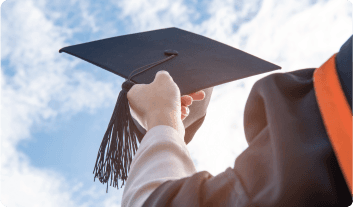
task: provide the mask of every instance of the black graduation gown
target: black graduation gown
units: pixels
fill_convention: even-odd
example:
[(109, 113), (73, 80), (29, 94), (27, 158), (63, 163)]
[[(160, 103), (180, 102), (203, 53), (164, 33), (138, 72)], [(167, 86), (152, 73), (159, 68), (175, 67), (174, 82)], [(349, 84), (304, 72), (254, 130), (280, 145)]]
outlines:
[(244, 120), (245, 134), (249, 147), (235, 159), (234, 168), (229, 168), (215, 177), (204, 171), (182, 179), (171, 181), (167, 181), (158, 187), (145, 202), (143, 206), (282, 206), (349, 206), (352, 202), (352, 196), (347, 186), (328, 137), (321, 116), (316, 99), (313, 84), (313, 74), (315, 69), (305, 69), (292, 72), (273, 74), (260, 80), (253, 86), (245, 107)]

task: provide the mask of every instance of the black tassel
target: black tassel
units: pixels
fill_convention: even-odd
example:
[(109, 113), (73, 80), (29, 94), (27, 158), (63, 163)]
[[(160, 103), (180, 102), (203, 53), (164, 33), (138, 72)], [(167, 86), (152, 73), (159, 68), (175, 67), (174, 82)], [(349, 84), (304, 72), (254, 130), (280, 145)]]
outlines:
[[(135, 125), (130, 112), (129, 103), (127, 97), (127, 93), (134, 84), (134, 83), (128, 80), (122, 84), (122, 89), (119, 95), (110, 121), (100, 146), (96, 161), (95, 167), (93, 173), (95, 174), (94, 181), (95, 181), (96, 176), (102, 184), (107, 183), (107, 187), (106, 192), (108, 192), (108, 181), (110, 177), (111, 179), (110, 187), (111, 186), (113, 180), (113, 187), (118, 187), (118, 178), (122, 181), (122, 187), (128, 176), (128, 172), (133, 156), (137, 150), (137, 141), (141, 134)], [(104, 155), (106, 151), (106, 158)]]
[[(96, 161), (95, 167), (93, 171), (95, 175), (94, 180), (95, 181), (96, 176), (102, 184), (107, 183), (107, 187), (106, 192), (108, 192), (108, 181), (110, 177), (111, 179), (110, 187), (111, 186), (113, 180), (113, 187), (118, 187), (118, 179), (122, 180), (121, 188), (127, 179), (132, 159), (138, 149), (137, 142), (142, 140), (144, 135), (136, 126), (131, 115), (127, 95), (128, 91), (132, 88), (134, 84), (131, 80), (131, 78), (162, 63), (167, 61), (177, 56), (179, 52), (169, 49), (163, 53), (169, 57), (141, 67), (131, 72), (127, 80), (122, 85), (122, 89), (119, 95), (110, 121), (100, 146)], [(134, 74), (137, 70), (139, 72)], [(106, 158), (105, 154), (106, 151)]]

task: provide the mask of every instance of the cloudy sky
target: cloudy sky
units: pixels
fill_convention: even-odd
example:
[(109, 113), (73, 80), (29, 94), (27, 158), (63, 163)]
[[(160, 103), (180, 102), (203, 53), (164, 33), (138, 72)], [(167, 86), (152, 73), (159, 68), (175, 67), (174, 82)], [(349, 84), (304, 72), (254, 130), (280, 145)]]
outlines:
[[(1, 187), (1, 201), (6, 207), (21, 206), (78, 206), (82, 207), (93, 206), (116, 207), (120, 205), (123, 190), (110, 187), (107, 195), (105, 186), (97, 181), (93, 183), (93, 171), (98, 149), (113, 109), (123, 79), (84, 61), (57, 51), (62, 47), (115, 36), (169, 27), (176, 27), (206, 36), (260, 57), (281, 66), (283, 72), (304, 68), (318, 67), (340, 48), (352, 33), (352, 4), (346, 0), (209, 0), (175, 0), (171, 1), (135, 0), (104, 1), (84, 0), (8, 0), (1, 4)], [(188, 147), (198, 171), (206, 170), (215, 175), (232, 166), (235, 159), (247, 146), (243, 130), (243, 109), (253, 83), (269, 73), (218, 86), (214, 89), (206, 120)]]

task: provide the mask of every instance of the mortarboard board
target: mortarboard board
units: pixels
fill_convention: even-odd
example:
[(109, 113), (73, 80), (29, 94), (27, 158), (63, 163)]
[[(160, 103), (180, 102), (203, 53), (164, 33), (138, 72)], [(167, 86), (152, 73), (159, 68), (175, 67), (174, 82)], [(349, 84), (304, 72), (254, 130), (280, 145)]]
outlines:
[[(94, 171), (101, 183), (107, 183), (107, 191), (109, 177), (114, 181), (113, 187), (118, 186), (118, 179), (122, 180), (124, 186), (132, 158), (137, 149), (136, 139), (140, 142), (147, 131), (131, 116), (127, 97), (127, 93), (134, 84), (148, 84), (153, 81), (157, 72), (161, 70), (168, 71), (179, 88), (182, 96), (201, 90), (205, 92), (205, 99), (194, 103), (189, 107), (190, 113), (183, 121), (185, 129), (185, 135), (184, 139), (187, 144), (191, 141), (194, 135), (203, 123), (214, 86), (281, 68), (271, 63), (232, 47), (206, 37), (176, 28), (162, 29), (104, 39), (62, 48), (58, 52), (65, 52), (82, 59), (118, 75), (126, 79), (122, 86), (122, 90), (119, 94), (116, 105), (99, 150)], [(103, 157), (106, 151), (106, 158)]]

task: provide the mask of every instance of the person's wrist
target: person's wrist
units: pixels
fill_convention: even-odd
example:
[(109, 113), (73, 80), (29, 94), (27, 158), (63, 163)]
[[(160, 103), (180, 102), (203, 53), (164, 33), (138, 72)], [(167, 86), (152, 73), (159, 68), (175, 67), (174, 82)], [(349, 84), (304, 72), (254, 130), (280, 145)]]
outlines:
[(149, 113), (146, 120), (147, 120), (147, 131), (148, 131), (154, 127), (160, 125), (164, 125), (169, 126), (173, 128), (184, 137), (185, 130), (184, 127), (183, 123), (181, 119), (181, 112), (176, 110), (170, 110), (167, 109), (163, 110), (157, 110)]

